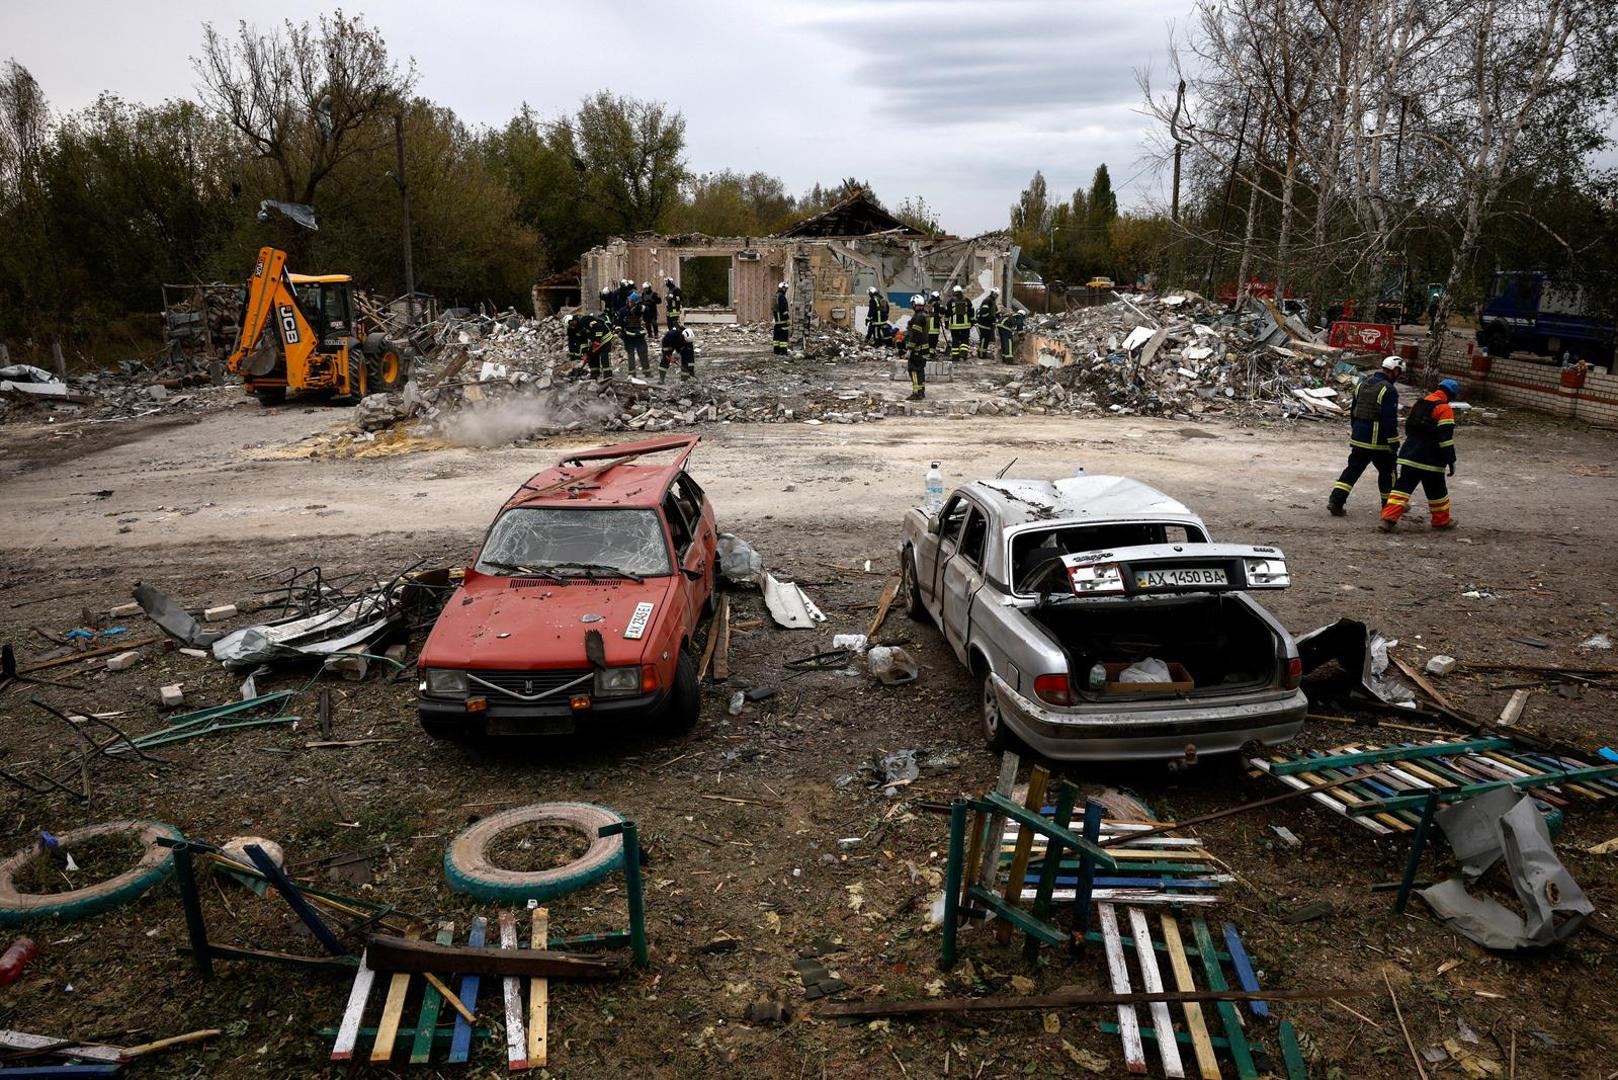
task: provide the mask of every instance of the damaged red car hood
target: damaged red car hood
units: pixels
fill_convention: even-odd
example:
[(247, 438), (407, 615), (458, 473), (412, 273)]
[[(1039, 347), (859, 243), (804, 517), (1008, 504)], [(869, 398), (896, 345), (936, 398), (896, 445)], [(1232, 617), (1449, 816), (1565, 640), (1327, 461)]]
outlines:
[[(543, 579), (515, 579), (483, 575), (469, 568), (464, 582), (447, 603), (434, 626), (419, 661), (421, 667), (499, 670), (582, 668), (591, 666), (585, 651), (585, 635), (593, 628), (601, 633), (607, 666), (637, 665), (673, 594), (674, 577), (649, 578), (639, 584), (626, 579), (594, 583), (571, 577), (566, 585)], [(641, 604), (653, 605), (638, 638), (624, 637)]]

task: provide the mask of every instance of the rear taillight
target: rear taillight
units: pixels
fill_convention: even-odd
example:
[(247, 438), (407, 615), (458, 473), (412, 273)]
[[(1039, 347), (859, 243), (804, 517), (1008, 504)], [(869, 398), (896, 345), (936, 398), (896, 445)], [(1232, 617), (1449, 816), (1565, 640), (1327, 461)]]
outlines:
[(1297, 656), (1287, 659), (1285, 678), (1283, 684), (1283, 688), (1288, 690), (1295, 689), (1299, 686), (1302, 674), (1302, 661)]
[(1036, 677), (1034, 681), (1034, 693), (1042, 701), (1050, 705), (1067, 706), (1072, 704), (1072, 696), (1069, 678), (1066, 674), (1049, 674)]

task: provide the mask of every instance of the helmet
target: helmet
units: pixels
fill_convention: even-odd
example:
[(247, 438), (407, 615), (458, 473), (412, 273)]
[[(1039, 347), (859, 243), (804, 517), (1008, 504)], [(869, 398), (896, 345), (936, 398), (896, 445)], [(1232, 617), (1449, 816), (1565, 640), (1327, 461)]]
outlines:
[(783, 281), (778, 284), (778, 290), (786, 290), (788, 286), (786, 282)]
[(562, 317), (562, 326), (567, 329), (574, 317), (570, 312)]
[(675, 284), (673, 277), (666, 277), (664, 283), (671, 286)]
[(915, 307), (920, 307), (924, 304), (925, 300), (923, 296), (919, 294), (911, 296), (910, 306)]
[(952, 288), (952, 294), (959, 294), (963, 293), (963, 288), (959, 285), (957, 285)]
[(641, 283), (640, 289), (644, 292), (649, 292), (651, 288), (651, 283), (648, 281)]
[(876, 295), (878, 290), (873, 286), (868, 288), (868, 294), (874, 296)]
[(689, 343), (694, 341), (693, 331), (688, 328), (681, 331), (681, 335), (684, 340)]
[(633, 282), (629, 279), (625, 278), (620, 280), (620, 286), (632, 286)]
[(940, 298), (940, 294), (938, 290), (933, 290), (931, 293), (931, 298), (935, 300)]
[(1403, 368), (1404, 364), (1401, 358), (1397, 356), (1390, 355), (1383, 360), (1381, 364), (1381, 368), (1388, 371), (1399, 370)]
[(1461, 400), (1462, 390), (1461, 384), (1457, 380), (1451, 379), (1444, 379), (1439, 382), (1438, 388), (1446, 392), (1450, 399), (1455, 400)]
[(997, 288), (991, 288), (989, 291), (989, 295), (994, 296), (998, 296), (999, 292)]

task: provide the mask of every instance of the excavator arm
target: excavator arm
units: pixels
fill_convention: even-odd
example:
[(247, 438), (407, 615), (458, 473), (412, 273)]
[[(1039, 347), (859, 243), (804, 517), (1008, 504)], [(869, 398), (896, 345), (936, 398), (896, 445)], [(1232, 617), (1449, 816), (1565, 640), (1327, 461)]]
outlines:
[(315, 333), (298, 305), (286, 265), (286, 252), (265, 246), (260, 250), (250, 283), (237, 345), (227, 361), (228, 371), (249, 378), (270, 375), (279, 351), (285, 361), (285, 371), (303, 370), (318, 344)]

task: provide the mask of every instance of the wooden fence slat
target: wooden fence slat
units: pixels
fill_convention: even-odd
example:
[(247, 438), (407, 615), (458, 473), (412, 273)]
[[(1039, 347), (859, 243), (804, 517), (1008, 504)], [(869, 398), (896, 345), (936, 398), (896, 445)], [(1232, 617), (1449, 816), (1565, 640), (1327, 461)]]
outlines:
[[(1126, 909), (1130, 922), (1138, 964), (1141, 970), (1145, 990), (1149, 993), (1161, 993), (1164, 989), (1145, 913), (1141, 908), (1132, 906)], [(1152, 1002), (1149, 1007), (1166, 1077), (1183, 1078), (1185, 1074), (1175, 1037), (1169, 1006), (1167, 1002)]]
[(352, 985), (350, 997), (341, 1022), (331, 1057), (333, 1061), (350, 1061), (358, 1039), (364, 1012), (373, 983), (375, 973), (367, 966), (366, 955), (362, 952)]
[[(516, 976), (505, 976), (503, 983), (509, 1070), (516, 1071), (527, 1069), (527, 1040), (522, 1009), (520, 978)], [(500, 944), (501, 949), (517, 950), (518, 943), (514, 912), (507, 910), (498, 913)]]
[[(1222, 1080), (1219, 1064), (1205, 1021), (1201, 1004), (1187, 1001), (1183, 1006), (1192, 1043), (1202, 1080)], [(1177, 990), (1191, 992), (1197, 989), (1175, 917), (1172, 913), (1162, 912), (1159, 917)]]
[[(429, 983), (424, 991), (410, 1060), (412, 1064), (424, 1064), (429, 1062), (437, 1024), (443, 999), (438, 990)], [(437, 931), (436, 940), (439, 944), (449, 945), (453, 943), (454, 924), (447, 922)]]
[[(464, 1063), (468, 1060), (473, 1029), (471, 1023), (458, 1013), (447, 1062), (454, 1064)], [(480, 977), (476, 975), (463, 975), (458, 988), (458, 995), (464, 1006), (475, 1013), (480, 981)], [(487, 924), (486, 918), (479, 916), (474, 919), (467, 943), (469, 947), (481, 947), (485, 944)]]
[[(1128, 993), (1132, 991), (1114, 907), (1109, 903), (1099, 903), (1096, 907), (1101, 928), (1106, 959), (1112, 990), (1117, 993)], [(1119, 1004), (1117, 1010), (1126, 1066), (1130, 1073), (1144, 1074), (1148, 1071), (1135, 1005)]]

